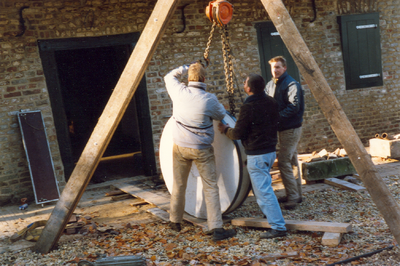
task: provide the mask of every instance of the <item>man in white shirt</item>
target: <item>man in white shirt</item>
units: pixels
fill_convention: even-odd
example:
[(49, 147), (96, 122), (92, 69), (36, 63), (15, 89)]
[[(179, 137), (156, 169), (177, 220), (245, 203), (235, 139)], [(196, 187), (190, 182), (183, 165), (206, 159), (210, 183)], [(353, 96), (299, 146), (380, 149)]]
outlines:
[[(192, 163), (194, 161), (202, 179), (203, 189), (207, 211), (207, 219), (209, 231), (213, 233), (213, 241), (222, 240), (233, 236), (237, 233), (233, 229), (227, 230), (223, 229), (223, 225), (216, 171), (214, 151), (212, 145), (214, 138), (213, 120), (222, 120), (226, 113), (223, 105), (219, 103), (217, 97), (210, 93), (206, 92), (206, 84), (204, 83), (206, 74), (204, 67), (199, 63), (195, 63), (190, 65), (185, 65), (177, 68), (168, 73), (164, 78), (167, 90), (173, 103), (173, 117), (175, 124), (172, 131), (173, 135), (173, 185), (170, 208), (170, 228), (176, 231), (180, 231), (184, 211), (187, 182)], [(188, 84), (187, 86), (179, 81), (188, 72)]]

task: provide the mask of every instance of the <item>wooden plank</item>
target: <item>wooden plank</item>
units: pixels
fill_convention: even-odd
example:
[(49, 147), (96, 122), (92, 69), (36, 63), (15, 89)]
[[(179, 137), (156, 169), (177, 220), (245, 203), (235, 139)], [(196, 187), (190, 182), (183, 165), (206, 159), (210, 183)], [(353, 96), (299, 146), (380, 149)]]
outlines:
[(343, 147), (346, 151), (352, 163), (362, 180), (372, 199), (383, 216), (397, 242), (400, 243), (400, 207), (388, 188), (382, 178), (378, 173), (375, 166), (361, 141), (339, 103), (315, 60), (282, 1), (283, 0), (261, 0), (267, 12), (296, 63), (311, 92)]
[(141, 199), (144, 201), (154, 205), (164, 210), (169, 210), (170, 196), (168, 195), (163, 196), (156, 194), (153, 192), (144, 190), (141, 188), (128, 182), (120, 182), (118, 183), (114, 183), (113, 185), (122, 191), (129, 194), (133, 196)]
[(157, 208), (149, 208), (151, 209), (147, 209), (146, 211), (156, 216), (165, 221), (169, 221), (169, 213), (161, 209)]
[(325, 232), (323, 236), (321, 241), (322, 245), (331, 246), (335, 246), (339, 245), (343, 234), (341, 233), (339, 233)]
[(113, 196), (111, 197), (111, 201), (116, 201), (123, 200), (127, 199), (132, 198), (132, 195), (128, 194), (122, 194), (124, 195), (119, 195)]
[(362, 191), (366, 191), (366, 188), (349, 182), (347, 181), (336, 178), (329, 178), (324, 180), (324, 183), (338, 187), (348, 190), (356, 192)]
[[(123, 191), (141, 199), (148, 203), (152, 204), (165, 211), (170, 211), (170, 194), (164, 196), (156, 194), (150, 191), (146, 191), (137, 186), (133, 185), (128, 182), (122, 182), (112, 185)], [(194, 216), (184, 213), (183, 218), (184, 220), (201, 227), (206, 230), (208, 228), (207, 224), (207, 220), (194, 217)], [(226, 223), (231, 221), (231, 218), (223, 218), (223, 222)]]
[(288, 258), (298, 257), (299, 256), (298, 252), (294, 251), (293, 252), (281, 253), (273, 253), (265, 255), (258, 257), (257, 258), (262, 261), (269, 261), (281, 259)]
[(42, 233), (33, 250), (38, 253), (48, 253), (57, 242), (61, 235), (65, 227), (70, 216), (75, 209), (89, 182), (107, 146), (135, 92), (160, 41), (169, 21), (174, 14), (175, 10), (180, 0), (164, 0), (157, 2), (122, 74), (90, 138), (82, 153), (82, 154), (64, 189), (59, 201), (57, 203)]
[(118, 189), (119, 190), (113, 190), (109, 192), (105, 193), (105, 195), (106, 197), (111, 196), (115, 196), (123, 194), (127, 194), (126, 193)]
[(147, 204), (147, 203), (148, 202), (144, 201), (137, 199), (138, 200), (129, 204), (129, 205), (133, 207), (135, 206)]
[[(352, 231), (352, 226), (348, 223), (337, 223), (327, 222), (307, 221), (285, 220), (286, 224), (286, 228), (289, 230), (312, 231), (332, 232), (339, 233), (346, 233)], [(232, 225), (241, 226), (252, 227), (267, 228), (271, 228), (271, 227), (266, 218), (237, 218), (231, 220)]]

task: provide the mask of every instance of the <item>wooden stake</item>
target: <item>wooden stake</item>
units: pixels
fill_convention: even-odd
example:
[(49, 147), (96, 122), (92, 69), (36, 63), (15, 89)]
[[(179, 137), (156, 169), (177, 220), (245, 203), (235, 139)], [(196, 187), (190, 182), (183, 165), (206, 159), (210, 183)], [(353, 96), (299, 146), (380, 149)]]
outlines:
[(61, 235), (67, 223), (69, 218), (75, 209), (89, 182), (114, 132), (120, 121), (138, 86), (164, 32), (169, 20), (171, 19), (180, 0), (163, 0), (157, 2), (152, 13), (124, 70), (91, 136), (73, 172), (42, 233), (33, 250), (39, 253), (48, 253), (57, 242)]
[(302, 37), (301, 36), (283, 3), (281, 0), (261, 0), (265, 8), (304, 78), (330, 125), (343, 147), (346, 151), (353, 165), (360, 176), (372, 199), (383, 216), (397, 242), (400, 243), (400, 208), (379, 174), (369, 155), (329, 86), (321, 71)]

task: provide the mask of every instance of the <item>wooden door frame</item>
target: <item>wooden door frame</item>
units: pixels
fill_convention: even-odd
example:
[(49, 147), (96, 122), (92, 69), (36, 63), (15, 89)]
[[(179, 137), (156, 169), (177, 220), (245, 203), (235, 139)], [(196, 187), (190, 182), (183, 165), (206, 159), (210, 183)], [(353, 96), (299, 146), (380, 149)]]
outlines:
[[(274, 28), (276, 32), (278, 32), (275, 26), (272, 21), (264, 21), (260, 22), (255, 22), (254, 26), (257, 32), (257, 41), (259, 50), (260, 64), (261, 73), (267, 83), (272, 77), (271, 70), (270, 66), (268, 62), (271, 58), (278, 55), (278, 54), (272, 55), (268, 58), (266, 55), (268, 51), (264, 48), (267, 48), (262, 39), (263, 33), (261, 29), (266, 28), (270, 29)], [(290, 53), (279, 34), (279, 37), (282, 42), (283, 49), (287, 49), (287, 54), (279, 54), (285, 57), (287, 62), (287, 71), (290, 76), (300, 83), (301, 82), (300, 77), (300, 73), (298, 68), (290, 54)]]
[[(56, 50), (57, 51), (95, 48), (122, 45), (129, 45), (132, 52), (139, 38), (140, 32), (108, 36), (75, 38), (38, 40), (39, 51), (46, 79), (54, 120), (61, 157), (64, 165), (65, 178), (67, 181), (75, 166), (72, 156), (72, 152), (68, 129), (67, 120), (63, 103), (61, 88), (55, 55)], [(144, 174), (148, 176), (152, 176), (156, 174), (156, 164), (152, 132), (150, 112), (145, 77), (143, 77), (137, 89), (135, 96), (135, 100), (138, 119), (141, 148)]]

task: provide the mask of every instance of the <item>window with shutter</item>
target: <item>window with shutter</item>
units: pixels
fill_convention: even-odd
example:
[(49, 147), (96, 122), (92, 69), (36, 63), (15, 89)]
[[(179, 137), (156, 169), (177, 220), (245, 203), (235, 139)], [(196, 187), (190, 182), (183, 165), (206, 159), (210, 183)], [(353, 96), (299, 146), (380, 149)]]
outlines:
[(382, 68), (380, 39), (379, 18), (379, 13), (370, 13), (368, 14), (360, 14), (354, 15), (340, 16), (336, 19), (340, 25), (340, 30), (342, 42), (342, 47), (344, 67), (345, 73), (346, 89), (353, 89), (380, 86), (383, 86)]

